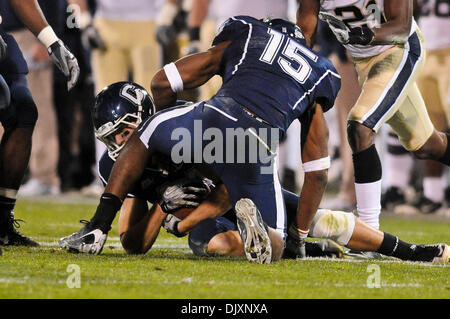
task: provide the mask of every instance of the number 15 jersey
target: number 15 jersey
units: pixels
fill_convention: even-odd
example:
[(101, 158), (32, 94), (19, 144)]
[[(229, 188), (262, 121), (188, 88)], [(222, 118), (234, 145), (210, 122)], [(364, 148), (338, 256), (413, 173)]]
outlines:
[(318, 55), (304, 45), (303, 36), (299, 28), (290, 22), (278, 19), (274, 20), (272, 25), (248, 16), (237, 16), (228, 19), (223, 25), (214, 40), (213, 45), (227, 41), (232, 41), (223, 54), (221, 65), (221, 75), (223, 79), (223, 85), (215, 96), (228, 96), (274, 126), (280, 128), (284, 133), (292, 122), (300, 117), (315, 103), (319, 103), (325, 112), (332, 107), (340, 87), (340, 78), (336, 70), (330, 61)]

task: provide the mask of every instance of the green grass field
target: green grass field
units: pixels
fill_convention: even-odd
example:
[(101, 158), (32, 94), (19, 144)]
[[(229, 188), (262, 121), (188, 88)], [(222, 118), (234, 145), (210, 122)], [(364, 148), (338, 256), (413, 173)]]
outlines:
[[(369, 261), (344, 259), (336, 260), (313, 259), (301, 261), (287, 260), (267, 265), (250, 264), (245, 259), (219, 258), (196, 258), (187, 246), (187, 238), (178, 239), (162, 230), (156, 244), (145, 256), (128, 256), (121, 250), (116, 227), (111, 231), (103, 253), (99, 256), (70, 254), (57, 248), (57, 239), (81, 228), (80, 219), (89, 219), (95, 210), (95, 204), (66, 203), (21, 200), (16, 207), (16, 218), (27, 220), (20, 229), (24, 234), (29, 235), (41, 243), (41, 248), (24, 248), (4, 247), (0, 262), (0, 298), (168, 298), (173, 299), (196, 298), (267, 299), (284, 298), (450, 298), (450, 266), (416, 263), (406, 263), (395, 260), (373, 260)], [(425, 243), (450, 242), (450, 219), (417, 217), (408, 219), (390, 216), (382, 218), (381, 226), (383, 230), (396, 234), (406, 241)], [(80, 268), (80, 288), (68, 288), (67, 281), (72, 272), (66, 271), (72, 263)], [(368, 288), (367, 281), (372, 272), (368, 272), (374, 264), (379, 266), (381, 288)]]

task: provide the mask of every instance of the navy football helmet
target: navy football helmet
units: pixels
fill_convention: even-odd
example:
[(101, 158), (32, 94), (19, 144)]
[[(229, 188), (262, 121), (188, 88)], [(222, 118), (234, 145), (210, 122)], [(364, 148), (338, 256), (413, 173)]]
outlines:
[(92, 118), (94, 126), (96, 138), (103, 142), (106, 146), (111, 159), (116, 160), (124, 144), (118, 145), (115, 140), (115, 135), (121, 131), (126, 127), (132, 127), (137, 128), (140, 123), (155, 113), (155, 105), (153, 99), (143, 87), (133, 82), (117, 82), (106, 87), (96, 96), (94, 106), (92, 112)]
[(278, 31), (288, 35), (291, 37), (296, 39), (303, 44), (306, 45), (306, 40), (302, 31), (300, 27), (293, 23), (282, 19), (273, 19), (267, 18), (262, 20), (272, 28)]

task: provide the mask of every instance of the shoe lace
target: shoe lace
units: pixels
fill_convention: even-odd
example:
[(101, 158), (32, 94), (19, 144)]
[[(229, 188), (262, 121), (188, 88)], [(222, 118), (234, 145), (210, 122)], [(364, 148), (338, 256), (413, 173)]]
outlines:
[(20, 223), (25, 223), (27, 222), (21, 219), (18, 219), (12, 218), (11, 222), (12, 226), (16, 229), (19, 229), (21, 227)]
[(81, 223), (85, 225), (89, 224), (90, 222), (90, 221), (82, 219), (83, 220), (78, 221)]

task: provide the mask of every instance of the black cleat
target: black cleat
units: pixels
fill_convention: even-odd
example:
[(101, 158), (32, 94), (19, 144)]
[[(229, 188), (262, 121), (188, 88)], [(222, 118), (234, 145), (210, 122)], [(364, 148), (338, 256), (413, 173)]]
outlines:
[(395, 187), (390, 187), (382, 194), (381, 199), (381, 205), (382, 209), (387, 210), (392, 210), (395, 206), (403, 204), (406, 202), (404, 194), (399, 188)]
[(436, 202), (429, 199), (422, 195), (414, 200), (411, 204), (400, 205), (396, 208), (395, 212), (401, 214), (408, 214), (412, 215), (416, 214), (416, 215), (421, 213), (424, 214), (434, 214), (442, 207), (442, 203)]
[(25, 222), (19, 219), (14, 219), (14, 212), (10, 212), (10, 218), (6, 222), (6, 223), (0, 226), (0, 245), (7, 246), (18, 246), (37, 247), (40, 245), (28, 237), (27, 237), (22, 234), (17, 230), (20, 226), (19, 222)]
[(429, 262), (438, 263), (448, 263), (450, 255), (450, 249), (448, 245), (441, 243), (440, 244), (430, 245), (420, 245), (412, 246), (413, 252), (411, 258), (408, 258), (408, 260), (415, 261)]
[(89, 222), (85, 220), (82, 220), (81, 223), (85, 224), (82, 229), (66, 237), (64, 237), (59, 240), (59, 244), (60, 248), (66, 249), (67, 251), (75, 253), (85, 253), (97, 255), (100, 254), (106, 241), (107, 237), (107, 232), (105, 232), (98, 227)]
[[(333, 241), (329, 240), (321, 240), (319, 241), (306, 241), (305, 244), (306, 257), (319, 257), (338, 258), (342, 258), (344, 254), (344, 249)], [(293, 253), (289, 249), (285, 249), (283, 257), (285, 259), (297, 259), (297, 255)]]

